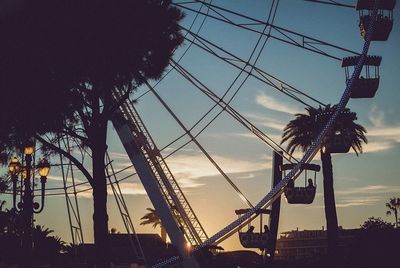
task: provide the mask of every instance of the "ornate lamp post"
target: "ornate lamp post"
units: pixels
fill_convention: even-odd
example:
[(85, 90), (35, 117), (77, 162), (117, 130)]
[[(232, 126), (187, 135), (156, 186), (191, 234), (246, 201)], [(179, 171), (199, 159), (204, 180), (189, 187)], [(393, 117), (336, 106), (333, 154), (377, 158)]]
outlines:
[[(30, 145), (24, 148), (25, 162), (24, 160), (22, 167), (16, 156), (12, 159), (8, 167), (12, 179), (13, 191), (13, 206), (16, 211), (21, 212), (23, 221), (22, 247), (23, 257), (23, 267), (30, 267), (33, 245), (32, 241), (33, 213), (39, 213), (44, 209), (45, 193), (45, 185), (50, 169), (50, 163), (45, 159), (41, 160), (36, 166), (32, 166), (32, 155), (34, 152), (34, 147)], [(38, 202), (34, 202), (35, 195), (32, 186), (34, 186), (35, 169), (37, 169), (40, 176), (41, 186), (41, 206)], [(20, 176), (20, 189), (18, 193), (18, 182)], [(20, 196), (20, 201), (16, 203), (18, 194)]]

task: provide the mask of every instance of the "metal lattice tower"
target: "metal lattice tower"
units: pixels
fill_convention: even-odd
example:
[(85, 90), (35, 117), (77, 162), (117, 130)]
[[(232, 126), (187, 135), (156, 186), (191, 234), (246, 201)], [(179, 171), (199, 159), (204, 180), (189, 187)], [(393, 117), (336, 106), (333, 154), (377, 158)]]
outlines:
[(112, 161), (107, 152), (106, 157), (107, 164), (106, 167), (106, 174), (118, 207), (124, 225), (129, 238), (130, 245), (132, 250), (138, 261), (146, 263), (145, 257), (139, 240), (134, 228), (133, 222), (132, 221), (124, 198), (116, 175), (117, 173), (112, 165)]
[[(60, 153), (60, 160), (61, 172), (63, 181), (63, 185), (67, 208), (68, 217), (70, 228), (72, 240), (72, 244), (75, 245), (83, 244), (84, 242), (82, 227), (77, 196), (76, 184), (75, 181), (73, 165), (69, 159), (66, 163), (63, 157)], [(64, 147), (67, 152), (71, 153), (71, 150), (68, 137), (61, 137), (58, 141), (59, 148)], [(72, 186), (72, 198), (70, 192), (68, 192), (69, 186), (70, 183)]]
[[(132, 102), (128, 99), (121, 105), (119, 110), (112, 121), (123, 144), (131, 160), (134, 165), (145, 188), (147, 183), (152, 183), (152, 189), (146, 189), (153, 204), (156, 208), (157, 212), (161, 214), (172, 214), (174, 223), (184, 235), (188, 242), (193, 246), (199, 245), (207, 239), (207, 235), (194, 212), (176, 181), (159, 150), (156, 146), (153, 140), (142, 121)], [(160, 192), (168, 208), (168, 212), (163, 212), (164, 208), (157, 209), (157, 204), (159, 200), (157, 196)], [(114, 91), (114, 98), (117, 100), (123, 95), (122, 92)], [(176, 244), (173, 240), (174, 232), (166, 227), (168, 232), (173, 243)], [(148, 180), (155, 180), (158, 189), (155, 189), (155, 185)], [(160, 215), (161, 219), (164, 216)], [(162, 220), (164, 222), (168, 219)]]

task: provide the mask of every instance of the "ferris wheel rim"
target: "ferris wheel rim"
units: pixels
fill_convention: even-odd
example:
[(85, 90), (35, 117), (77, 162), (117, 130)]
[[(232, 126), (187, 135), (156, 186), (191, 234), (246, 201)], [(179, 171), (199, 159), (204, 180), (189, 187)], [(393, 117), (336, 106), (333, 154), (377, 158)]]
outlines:
[[(338, 115), (346, 106), (350, 98), (350, 95), (355, 79), (359, 76), (369, 49), (371, 39), (375, 24), (375, 19), (377, 15), (377, 8), (379, 0), (374, 0), (374, 8), (371, 16), (373, 21), (369, 25), (362, 52), (352, 74), (351, 78), (347, 84), (343, 93), (335, 110), (315, 140), (314, 140), (301, 159), (287, 175), (266, 195), (251, 209), (236, 220), (232, 222), (215, 234), (194, 250), (195, 251), (199, 250), (209, 245), (214, 243), (219, 239), (231, 231), (236, 229), (243, 223), (254, 215), (257, 209), (260, 209), (272, 203), (274, 197), (282, 194), (284, 186), (287, 184), (290, 179), (295, 179), (300, 174), (299, 172), (302, 164), (309, 163), (318, 152), (323, 139), (335, 121)], [(171, 258), (152, 266), (154, 268), (163, 267), (179, 260), (179, 257), (175, 256)]]

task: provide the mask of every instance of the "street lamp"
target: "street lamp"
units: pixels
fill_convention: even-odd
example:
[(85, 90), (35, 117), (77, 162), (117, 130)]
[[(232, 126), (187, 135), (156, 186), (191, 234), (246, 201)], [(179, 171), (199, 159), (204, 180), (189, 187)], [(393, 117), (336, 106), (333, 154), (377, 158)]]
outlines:
[(12, 182), (13, 186), (13, 207), (16, 208), (16, 192), (17, 188), (18, 176), (19, 173), (21, 168), (21, 164), (20, 163), (16, 157), (14, 157), (9, 164), (8, 169), (11, 175)]
[[(15, 156), (8, 165), (8, 169), (11, 175), (13, 188), (13, 206), (16, 211), (21, 213), (24, 222), (23, 229), (22, 244), (24, 267), (29, 267), (31, 258), (32, 248), (32, 226), (34, 213), (39, 213), (44, 209), (45, 193), (45, 186), (50, 169), (50, 164), (46, 159), (42, 159), (37, 165), (32, 165), (32, 154), (34, 154), (34, 146), (30, 145), (24, 147), (24, 160), (22, 166)], [(33, 188), (35, 184), (35, 170), (37, 170), (40, 176), (41, 186), (41, 206), (38, 202), (34, 202), (35, 194)], [(18, 187), (18, 177), (20, 177), (20, 189), (19, 193), (17, 191)], [(16, 201), (18, 193), (20, 197), (20, 200), (17, 205)]]

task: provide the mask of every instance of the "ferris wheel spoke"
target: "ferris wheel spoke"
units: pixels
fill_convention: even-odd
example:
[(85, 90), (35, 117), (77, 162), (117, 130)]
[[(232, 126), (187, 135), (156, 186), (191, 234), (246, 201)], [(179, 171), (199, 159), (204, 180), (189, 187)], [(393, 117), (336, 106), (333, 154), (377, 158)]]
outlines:
[(318, 0), (303, 0), (307, 2), (312, 2), (322, 4), (324, 4), (336, 6), (350, 8), (355, 8), (355, 5), (344, 4), (336, 1), (330, 0), (326, 1)]
[[(179, 64), (173, 61), (173, 68), (176, 68), (179, 73), (199, 90), (208, 97), (219, 106), (223, 109), (220, 111), (225, 111), (246, 128), (254, 134), (276, 152), (282, 151), (286, 153), (289, 157), (282, 154), (283, 157), (290, 162), (293, 160), (298, 161), (293, 157), (283, 148), (278, 144), (271, 138), (260, 130), (253, 124), (227, 103), (223, 99), (218, 96), (210, 89)], [(210, 121), (206, 126), (201, 129), (195, 136), (196, 137), (200, 135), (210, 123)], [(177, 148), (180, 149), (190, 143), (190, 141)]]
[[(224, 11), (229, 14), (249, 21), (245, 23), (236, 22), (231, 19), (228, 20), (219, 16), (208, 14), (207, 16), (213, 19), (233, 26), (259, 34), (262, 34), (268, 37), (284, 43), (304, 49), (317, 54), (341, 61), (342, 57), (323, 51), (321, 47), (328, 47), (338, 52), (343, 52), (355, 55), (359, 55), (359, 53), (346, 48), (299, 33), (295, 31), (291, 30), (266, 22), (235, 12), (226, 8), (220, 7), (213, 4), (206, 3), (203, 1), (195, 1), (206, 5)], [(271, 27), (274, 31), (267, 34), (253, 27), (248, 27), (253, 25), (258, 26), (262, 25)], [(175, 4), (178, 6), (189, 11), (194, 12), (195, 10), (183, 4)], [(316, 45), (321, 46), (317, 49)]]
[[(268, 39), (267, 37), (261, 46), (261, 48), (257, 54), (255, 53), (262, 40), (262, 35), (260, 35), (248, 59), (243, 67), (237, 67), (240, 71), (233, 80), (232, 82), (223, 95), (219, 100), (223, 100), (227, 94), (231, 91), (237, 81), (238, 81), (242, 74), (246, 74), (244, 78), (237, 88), (234, 93), (227, 102), (228, 105), (231, 102), (250, 76), (251, 72), (252, 71), (262, 52)], [(268, 13), (268, 17), (267, 21), (274, 21), (279, 1), (275, 4), (275, 0), (271, 8)], [(194, 128), (219, 105), (217, 103), (207, 111), (189, 130), (190, 132)], [(195, 137), (196, 137), (210, 125), (222, 112), (226, 108), (224, 108), (219, 112), (209, 121), (198, 133)], [(185, 133), (170, 143), (168, 146), (184, 137), (188, 133)], [(191, 142), (189, 141), (178, 148), (180, 149), (182, 148)], [(264, 26), (263, 32), (267, 31), (267, 26)], [(250, 67), (250, 71), (246, 70), (247, 65)], [(255, 59), (253, 60), (253, 64), (250, 64), (254, 55)], [(174, 153), (178, 150), (175, 150), (171, 153)], [(192, 33), (189, 28), (188, 32)], [(194, 42), (191, 40), (191, 44)]]
[[(197, 34), (199, 34), (205, 23), (209, 13), (210, 9), (211, 8), (207, 8), (207, 10), (199, 26), (196, 31)], [(196, 21), (200, 14), (199, 11), (201, 11), (204, 5), (202, 4), (199, 8), (192, 22), (189, 27), (191, 31), (194, 26)], [(154, 86), (155, 87), (161, 83), (170, 73), (173, 69), (169, 69), (168, 71), (164, 73)], [(190, 43), (188, 47), (186, 47), (184, 51), (182, 53), (177, 60), (179, 62), (183, 59), (190, 49), (192, 45), (192, 43)], [(150, 91), (151, 90), (147, 90), (136, 98), (136, 100), (138, 100), (149, 93)], [(184, 36), (186, 38), (188, 34), (187, 32)], [(209, 0), (211, 4), (213, 0)], [(189, 1), (185, 2), (188, 3)]]
[[(230, 52), (198, 35), (194, 33), (190, 33), (196, 38), (197, 42), (194, 42), (195, 45), (211, 55), (216, 57), (221, 60), (236, 68), (241, 70), (242, 68), (241, 64), (246, 64), (253, 68), (259, 75), (255, 74), (255, 73), (248, 70), (244, 70), (245, 73), (251, 76), (261, 82), (273, 88), (297, 101), (309, 107), (313, 106), (309, 104), (298, 96), (304, 97), (322, 106), (326, 106), (325, 104), (313, 97), (298, 89), (278, 78), (270, 74), (256, 66), (250, 63), (248, 63), (244, 60)], [(228, 60), (228, 57), (233, 58), (233, 60)], [(300, 96), (294, 95), (294, 93)]]
[(236, 192), (239, 196), (249, 207), (253, 207), (252, 203), (248, 200), (248, 199), (240, 190), (236, 185), (222, 169), (218, 164), (205, 149), (197, 140), (195, 136), (191, 134), (190, 130), (187, 129), (182, 122), (165, 102), (148, 82), (146, 82), (146, 84), (154, 95), (155, 95), (158, 100), (168, 112), (180, 126), (190, 138), (191, 139), (190, 141), (195, 143), (197, 146), (201, 151), (213, 165), (219, 172), (229, 184)]

